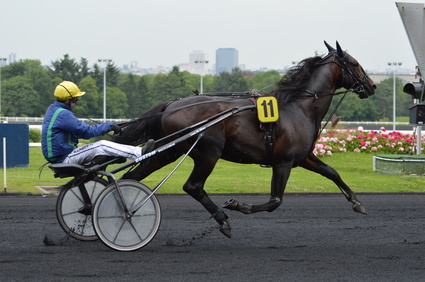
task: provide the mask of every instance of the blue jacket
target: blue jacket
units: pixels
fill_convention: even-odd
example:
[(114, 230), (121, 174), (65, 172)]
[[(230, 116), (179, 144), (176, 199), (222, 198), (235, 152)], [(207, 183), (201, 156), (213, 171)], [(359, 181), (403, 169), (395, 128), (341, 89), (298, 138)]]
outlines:
[(114, 126), (113, 122), (93, 125), (91, 126), (77, 119), (71, 110), (69, 106), (63, 103), (56, 101), (47, 109), (44, 119), (42, 129), (42, 151), (46, 160), (52, 163), (62, 162), (78, 145), (78, 138), (87, 139), (99, 136), (113, 130)]

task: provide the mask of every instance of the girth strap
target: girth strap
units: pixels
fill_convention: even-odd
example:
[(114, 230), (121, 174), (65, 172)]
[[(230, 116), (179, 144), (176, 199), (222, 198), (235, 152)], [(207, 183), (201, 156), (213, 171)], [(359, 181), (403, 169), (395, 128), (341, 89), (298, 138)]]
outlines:
[[(259, 166), (263, 167), (269, 167), (271, 166), (273, 150), (274, 145), (273, 138), (273, 129), (274, 123), (262, 123), (260, 122), (259, 126), (261, 130), (266, 132), (264, 138), (266, 142), (266, 152), (265, 156), (264, 163)], [(257, 96), (252, 96), (248, 99), (251, 100), (256, 106), (257, 98), (261, 96), (261, 95)]]
[(270, 167), (271, 165), (273, 150), (274, 145), (273, 138), (273, 123), (268, 123), (266, 124), (265, 124), (267, 129), (266, 132), (265, 137), (264, 137), (266, 141), (266, 150), (265, 163), (260, 165), (263, 167)]

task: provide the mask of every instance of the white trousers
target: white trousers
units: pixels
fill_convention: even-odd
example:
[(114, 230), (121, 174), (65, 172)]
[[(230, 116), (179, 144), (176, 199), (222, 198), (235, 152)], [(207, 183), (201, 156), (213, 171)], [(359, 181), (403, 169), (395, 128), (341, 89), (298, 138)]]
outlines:
[(128, 145), (125, 145), (105, 140), (101, 140), (96, 142), (79, 147), (72, 151), (62, 163), (71, 163), (84, 164), (92, 161), (94, 157), (101, 155), (111, 156), (116, 157), (124, 157), (129, 159), (134, 160), (142, 156), (142, 148)]

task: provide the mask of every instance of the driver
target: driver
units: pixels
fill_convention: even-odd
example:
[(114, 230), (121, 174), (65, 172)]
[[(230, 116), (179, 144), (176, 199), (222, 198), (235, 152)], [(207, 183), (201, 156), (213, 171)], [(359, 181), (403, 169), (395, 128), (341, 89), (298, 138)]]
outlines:
[(126, 145), (104, 140), (85, 145), (77, 148), (78, 143), (78, 138), (87, 139), (100, 136), (112, 131), (117, 134), (121, 132), (121, 128), (115, 124), (111, 122), (93, 125), (89, 125), (76, 118), (72, 111), (78, 101), (79, 97), (83, 96), (85, 92), (80, 91), (77, 85), (69, 81), (64, 81), (56, 87), (54, 92), (55, 102), (49, 106), (45, 114), (42, 129), (42, 151), (45, 159), (51, 163), (70, 163), (85, 164), (91, 162), (94, 157), (102, 155), (104, 156), (123, 157), (134, 160), (153, 150), (154, 146), (154, 140), (152, 139), (147, 142), (144, 147), (138, 147)]

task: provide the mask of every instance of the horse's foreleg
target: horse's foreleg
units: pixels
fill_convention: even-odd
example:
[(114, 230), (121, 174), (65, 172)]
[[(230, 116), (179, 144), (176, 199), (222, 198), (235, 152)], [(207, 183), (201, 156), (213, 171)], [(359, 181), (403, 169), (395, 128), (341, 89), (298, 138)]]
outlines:
[(248, 214), (265, 211), (271, 212), (278, 208), (282, 203), (282, 199), (283, 195), (290, 173), (293, 164), (286, 164), (284, 165), (277, 165), (273, 166), (273, 175), (271, 185), (271, 196), (268, 202), (263, 204), (257, 205), (239, 203), (237, 200), (231, 199), (222, 204), (222, 207), (232, 210), (235, 210), (243, 213)]
[(331, 180), (337, 185), (344, 195), (353, 205), (352, 207), (354, 211), (364, 214), (366, 214), (366, 210), (364, 206), (357, 199), (354, 193), (344, 182), (341, 178), (337, 171), (330, 166), (324, 163), (318, 158), (313, 154), (311, 153), (304, 161), (301, 165), (302, 167), (312, 171), (318, 173), (327, 178)]

